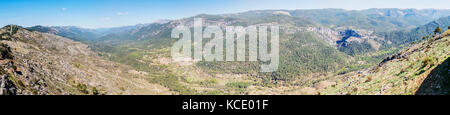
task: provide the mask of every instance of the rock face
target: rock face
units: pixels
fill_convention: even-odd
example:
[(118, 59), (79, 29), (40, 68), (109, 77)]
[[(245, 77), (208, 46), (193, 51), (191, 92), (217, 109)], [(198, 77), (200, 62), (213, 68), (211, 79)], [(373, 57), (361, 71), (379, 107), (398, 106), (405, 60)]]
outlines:
[(58, 95), (65, 94), (92, 94), (95, 92), (101, 94), (162, 94), (166, 91), (164, 87), (146, 82), (142, 82), (145, 76), (144, 74), (132, 78), (127, 76), (132, 76), (131, 74), (121, 71), (127, 71), (132, 70), (130, 67), (104, 60), (99, 57), (89, 49), (87, 45), (64, 38), (59, 36), (37, 32), (29, 31), (18, 26), (10, 25), (0, 29), (1, 40), (0, 43), (0, 87), (1, 89), (0, 94), (23, 95), (43, 95), (54, 94)]
[(2, 75), (0, 78), (0, 95), (15, 95), (16, 93), (16, 89), (13, 83), (9, 80), (7, 75)]
[(360, 35), (355, 31), (350, 29), (346, 30), (342, 32), (339, 32), (340, 35), (343, 36), (341, 40), (336, 41), (337, 44), (343, 44), (341, 45), (346, 46), (347, 40), (348, 39), (351, 37), (355, 37), (359, 38), (362, 36)]

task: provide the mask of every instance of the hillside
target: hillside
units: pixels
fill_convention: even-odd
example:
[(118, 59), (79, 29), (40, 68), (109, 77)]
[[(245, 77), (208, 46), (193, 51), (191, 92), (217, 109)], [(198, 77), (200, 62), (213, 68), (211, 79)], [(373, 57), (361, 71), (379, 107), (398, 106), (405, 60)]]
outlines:
[(90, 50), (87, 45), (54, 35), (30, 31), (19, 26), (10, 25), (0, 29), (1, 40), (0, 43), (0, 66), (1, 86), (0, 94), (5, 94), (20, 95), (24, 94), (28, 95), (33, 94), (37, 95), (86, 94), (154, 94), (172, 94), (168, 89), (159, 85), (149, 83), (145, 78), (146, 73), (137, 71), (128, 66), (109, 61), (104, 60), (95, 53)]
[[(433, 37), (432, 36), (434, 29), (439, 26), (441, 27), (445, 30), (448, 28), (444, 28), (450, 26), (450, 16), (446, 16), (432, 21), (427, 23), (427, 24), (419, 26), (413, 29), (409, 30), (397, 31), (393, 31), (385, 33), (385, 38), (390, 41), (394, 44), (399, 45), (413, 42), (419, 40), (425, 36)], [(398, 39), (401, 38), (403, 39)]]
[[(212, 75), (219, 74), (248, 74), (252, 76), (261, 76), (270, 79), (286, 80), (301, 79), (297, 76), (306, 76), (319, 73), (335, 72), (338, 68), (361, 61), (368, 61), (366, 60), (346, 60), (351, 56), (373, 51), (377, 51), (381, 43), (382, 39), (371, 31), (348, 27), (334, 28), (324, 28), (316, 22), (299, 17), (295, 17), (284, 14), (280, 11), (269, 11), (236, 13), (238, 14), (210, 15), (203, 14), (183, 19), (170, 21), (166, 23), (149, 24), (133, 31), (122, 34), (111, 34), (103, 37), (96, 43), (98, 47), (93, 47), (97, 51), (104, 52), (112, 56), (121, 58), (115, 54), (123, 54), (123, 51), (129, 48), (134, 48), (146, 51), (161, 51), (161, 49), (168, 48), (177, 39), (170, 39), (170, 33), (172, 28), (182, 24), (191, 27), (194, 18), (204, 18), (204, 25), (218, 25), (222, 27), (227, 26), (246, 26), (264, 24), (270, 24), (281, 26), (280, 37), (280, 41), (283, 61), (281, 62), (280, 71), (273, 74), (260, 74), (252, 68), (259, 66), (257, 63), (222, 63), (202, 62), (195, 64), (201, 69)], [(347, 36), (346, 31), (351, 31), (358, 32), (359, 36), (343, 40), (342, 43), (348, 43), (348, 45), (341, 45), (336, 42)], [(350, 69), (363, 68), (361, 66)], [(322, 52), (327, 52), (327, 56)], [(227, 67), (225, 69), (220, 67)]]
[[(450, 25), (450, 10), (420, 9), (378, 9), (356, 10), (330, 9), (314, 9), (312, 10), (261, 10), (238, 13), (213, 15), (203, 14), (176, 20), (166, 20), (155, 23), (143, 24), (113, 28), (87, 29), (71, 26), (58, 27), (34, 26), (25, 29), (17, 26), (9, 26), (2, 28), (2, 62), (4, 68), (2, 82), (6, 92), (16, 94), (32, 94), (38, 92), (37, 94), (81, 94), (86, 93), (93, 94), (94, 88), (105, 94), (411, 94), (418, 89), (418, 82), (426, 78), (415, 79), (426, 74), (441, 74), (445, 69), (443, 56), (448, 56), (448, 47), (444, 46), (448, 38), (434, 38), (424, 42), (420, 42), (424, 36), (431, 34), (437, 26), (446, 27)], [(259, 72), (260, 62), (227, 62), (189, 61), (184, 63), (171, 60), (170, 51), (172, 45), (177, 39), (170, 38), (170, 34), (173, 28), (180, 25), (185, 25), (192, 28), (194, 18), (203, 18), (203, 26), (216, 25), (220, 27), (231, 26), (276, 25), (280, 26), (280, 63), (277, 71), (268, 73)], [(430, 94), (430, 88), (424, 86), (417, 94)], [(435, 85), (436, 78), (431, 77), (423, 84)], [(387, 89), (385, 84), (393, 84), (391, 89), (375, 92), (381, 87)], [(404, 66), (412, 66), (401, 70), (401, 74), (396, 71)], [(404, 92), (398, 91), (397, 85), (403, 87)], [(411, 48), (398, 54), (395, 53), (405, 48)], [(377, 63), (381, 66), (371, 70)], [(429, 56), (425, 59), (414, 59)], [(427, 63), (423, 68), (421, 63)], [(35, 89), (29, 87), (44, 87)], [(205, 43), (210, 39), (204, 39)], [(404, 85), (399, 85), (401, 81)]]
[(409, 95), (414, 94), (421, 95), (425, 94), (430, 95), (448, 95), (450, 92), (449, 78), (450, 74), (450, 68), (449, 64), (450, 56), (450, 31), (446, 31), (443, 35), (443, 37), (439, 37), (439, 36), (422, 41), (394, 55), (384, 59), (378, 66), (371, 69), (364, 70), (334, 77), (334, 82), (338, 85), (334, 85), (319, 91), (320, 94), (396, 94)]

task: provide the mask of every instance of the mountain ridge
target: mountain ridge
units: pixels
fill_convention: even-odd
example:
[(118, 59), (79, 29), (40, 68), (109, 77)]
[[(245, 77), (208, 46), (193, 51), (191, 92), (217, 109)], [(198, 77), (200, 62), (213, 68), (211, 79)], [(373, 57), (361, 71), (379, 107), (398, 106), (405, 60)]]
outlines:
[[(2, 40), (0, 49), (5, 71), (1, 71), (3, 92), (10, 94), (74, 94), (112, 94), (310, 94), (413, 94), (419, 85), (411, 83), (420, 81), (424, 76), (419, 65), (431, 59), (434, 64), (447, 63), (441, 59), (448, 49), (437, 41), (442, 41), (447, 39), (427, 38), (429, 42), (419, 42), (421, 38), (432, 33), (437, 26), (447, 27), (450, 18), (441, 16), (450, 14), (447, 10), (385, 9), (350, 10), (321, 9), (319, 10), (264, 10), (227, 14), (212, 15), (202, 14), (186, 18), (164, 22), (95, 30), (69, 26), (65, 27), (51, 27), (37, 26), (26, 28), (15, 26), (6, 26), (0, 30)], [(222, 27), (229, 26), (274, 25), (280, 26), (280, 65), (277, 71), (269, 73), (258, 72), (259, 62), (221, 62), (189, 61), (185, 63), (175, 62), (170, 59), (170, 47), (177, 39), (170, 38), (170, 33), (173, 28), (179, 25), (193, 26), (194, 18), (202, 18), (204, 26), (213, 25)], [(400, 83), (396, 76), (403, 75), (413, 76), (404, 72), (400, 74), (393, 71), (404, 62), (396, 62), (391, 60), (403, 60), (410, 55), (417, 56), (419, 52), (430, 57), (426, 59), (413, 59), (421, 61), (412, 67), (404, 70), (422, 76), (420, 80), (402, 76), (408, 85), (415, 88), (407, 88), (407, 93), (394, 86)], [(430, 88), (425, 85), (432, 86), (436, 79), (430, 78), (419, 92), (430, 95)], [(388, 86), (395, 87), (388, 90), (376, 83), (384, 79), (397, 80)], [(425, 73), (443, 73), (441, 69), (430, 72), (433, 68), (447, 68), (444, 66), (427, 64)], [(372, 72), (368, 69), (376, 67), (384, 71)], [(404, 48), (417, 49), (417, 51), (403, 50), (399, 53), (396, 52)], [(42, 73), (51, 77), (44, 77), (33, 74)], [(380, 77), (382, 72), (389, 72), (386, 77)], [(446, 90), (435, 93), (433, 88), (431, 94), (440, 94)], [(435, 56), (429, 52), (436, 52), (440, 54)], [(34, 76), (30, 80), (25, 76)], [(34, 89), (27, 89), (27, 87), (38, 87)], [(35, 57), (42, 57), (41, 61)], [(66, 72), (70, 70), (75, 72)]]

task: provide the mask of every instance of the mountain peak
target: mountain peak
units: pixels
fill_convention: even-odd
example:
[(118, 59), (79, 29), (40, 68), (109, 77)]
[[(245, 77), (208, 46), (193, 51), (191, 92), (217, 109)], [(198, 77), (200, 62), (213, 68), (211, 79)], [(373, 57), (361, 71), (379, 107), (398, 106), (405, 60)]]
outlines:
[(16, 25), (8, 25), (0, 29), (0, 38), (3, 39), (9, 40), (13, 38), (13, 35), (17, 33), (18, 31), (25, 30), (23, 27)]

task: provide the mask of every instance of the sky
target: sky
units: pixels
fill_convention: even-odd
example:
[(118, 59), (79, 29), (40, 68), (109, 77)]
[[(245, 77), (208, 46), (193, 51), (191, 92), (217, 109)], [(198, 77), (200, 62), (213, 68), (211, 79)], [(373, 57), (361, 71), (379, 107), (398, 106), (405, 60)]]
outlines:
[(444, 9), (449, 9), (448, 4), (448, 0), (0, 0), (0, 26), (4, 26), (10, 24), (14, 24), (26, 27), (38, 25), (51, 26), (77, 26), (87, 28), (102, 28), (126, 26), (144, 23), (149, 23), (164, 19), (179, 19), (202, 14), (218, 14), (235, 13), (253, 10), (278, 9), (287, 9), (287, 10), (302, 9), (341, 8), (351, 10), (357, 10), (373, 8), (412, 8), (423, 9), (427, 8)]

